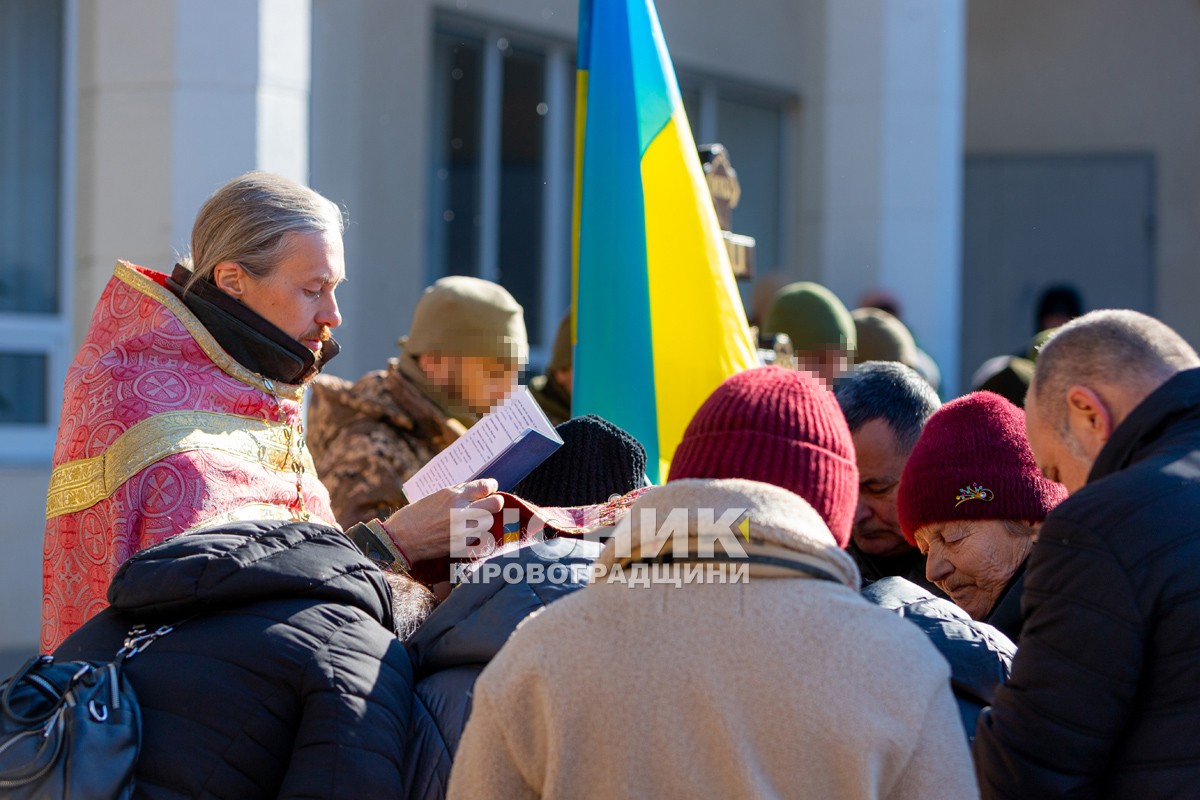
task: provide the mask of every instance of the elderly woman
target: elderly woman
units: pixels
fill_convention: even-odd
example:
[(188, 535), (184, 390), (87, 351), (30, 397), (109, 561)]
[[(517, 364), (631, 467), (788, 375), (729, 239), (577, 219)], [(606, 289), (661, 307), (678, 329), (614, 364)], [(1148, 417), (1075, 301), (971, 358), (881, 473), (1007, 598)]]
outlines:
[(1025, 435), (1023, 412), (1007, 400), (990, 392), (975, 392), (945, 405), (929, 419), (903, 470), (898, 497), (898, 517), (904, 536), (927, 557), (926, 576), (974, 619), (988, 622), (1018, 642), (1021, 628), (1020, 599), (1026, 561), (1041, 523), (1052, 509), (1068, 495), (1065, 487), (1041, 475)]

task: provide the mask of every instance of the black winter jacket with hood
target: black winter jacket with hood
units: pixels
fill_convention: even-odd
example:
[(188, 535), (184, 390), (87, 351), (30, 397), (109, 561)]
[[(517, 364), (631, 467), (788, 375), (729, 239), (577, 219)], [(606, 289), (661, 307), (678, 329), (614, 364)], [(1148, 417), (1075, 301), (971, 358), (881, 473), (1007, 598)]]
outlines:
[(1177, 374), (1142, 401), (1116, 429), (1095, 460), (1087, 484), (1050, 513), (1029, 558), (1022, 601), (1024, 628), (1009, 682), (997, 691), (993, 707), (982, 716), (973, 749), (983, 798), (1195, 798), (1200, 790), (1200, 533), (1200, 368)]
[(138, 553), (122, 565), (108, 590), (111, 606), (67, 639), (55, 654), (58, 659), (111, 660), (132, 624), (187, 621), (129, 661), (125, 670), (138, 696), (143, 718), (143, 742), (136, 777), (136, 798), (326, 798), (393, 797), (402, 782), (403, 744), (412, 704), (412, 669), (404, 647), (395, 636), (389, 589), (382, 575), (340, 531), (318, 524), (263, 521), (233, 523), (214, 531), (181, 535)]

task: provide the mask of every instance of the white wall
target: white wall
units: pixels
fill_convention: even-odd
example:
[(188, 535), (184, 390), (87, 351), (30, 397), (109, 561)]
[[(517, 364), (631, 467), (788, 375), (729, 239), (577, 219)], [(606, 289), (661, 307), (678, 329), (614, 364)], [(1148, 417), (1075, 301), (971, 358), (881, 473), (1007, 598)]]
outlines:
[(426, 2), (393, 3), (388, 0), (313, 0), (313, 44), (312, 185), (348, 210), (350, 223), (345, 236), (348, 281), (338, 292), (344, 322), (336, 334), (344, 352), (329, 366), (333, 373), (354, 378), (369, 370), (383, 367), (387, 358), (395, 354), (395, 339), (406, 331), (416, 297), (425, 285), (425, 203), (427, 179), (432, 11)]
[(818, 223), (820, 276), (851, 308), (864, 288), (884, 286), (901, 300), (904, 320), (941, 367), (942, 393), (952, 395), (958, 387), (958, 363), (962, 113), (962, 81), (965, 9), (962, 0), (893, 0), (889, 2), (830, 3), (826, 10), (824, 74), (813, 111), (825, 143), (816, 159), (823, 184), (813, 198), (822, 215)]

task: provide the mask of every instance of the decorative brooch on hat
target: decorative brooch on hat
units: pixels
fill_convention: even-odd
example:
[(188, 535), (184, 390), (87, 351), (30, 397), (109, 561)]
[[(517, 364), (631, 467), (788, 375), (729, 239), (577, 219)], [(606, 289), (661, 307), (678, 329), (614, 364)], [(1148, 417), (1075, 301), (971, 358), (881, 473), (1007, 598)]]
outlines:
[(991, 502), (994, 498), (994, 493), (981, 485), (976, 483), (962, 488), (956, 498), (957, 502), (955, 506), (956, 508), (963, 503), (972, 500), (978, 500), (986, 502)]

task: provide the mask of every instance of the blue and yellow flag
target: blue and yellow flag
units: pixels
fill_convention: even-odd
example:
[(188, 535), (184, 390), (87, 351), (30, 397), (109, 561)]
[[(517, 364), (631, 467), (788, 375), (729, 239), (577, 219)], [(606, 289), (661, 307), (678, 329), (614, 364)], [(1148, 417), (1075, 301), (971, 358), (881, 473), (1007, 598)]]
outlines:
[(581, 0), (578, 45), (573, 253), (574, 362), (573, 415), (596, 413), (632, 433), (646, 448), (651, 479), (665, 480), (669, 464), (688, 422), (705, 398), (727, 377), (757, 364), (743, 309), (660, 26), (652, 0)]

